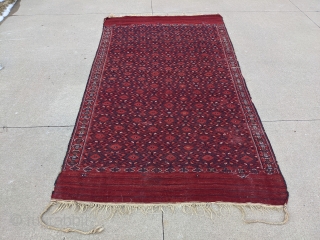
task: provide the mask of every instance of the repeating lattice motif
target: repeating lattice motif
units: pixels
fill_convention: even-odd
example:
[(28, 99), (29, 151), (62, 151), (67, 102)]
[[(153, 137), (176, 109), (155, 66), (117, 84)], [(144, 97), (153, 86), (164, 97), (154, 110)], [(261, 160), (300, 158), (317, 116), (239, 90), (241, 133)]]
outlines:
[[(165, 25), (145, 25), (113, 26), (106, 40), (108, 49), (99, 85), (95, 85), (90, 106), (87, 110), (87, 115), (78, 121), (84, 120), (88, 125), (82, 129), (81, 141), (75, 137), (72, 142), (77, 142), (78, 151), (69, 150), (67, 165), (74, 170), (109, 172), (149, 172), (160, 173), (183, 172), (208, 172), (235, 173), (242, 177), (252, 173), (257, 173), (268, 168), (259, 155), (251, 129), (247, 122), (246, 113), (236, 85), (227, 54), (224, 49), (224, 41), (216, 25), (197, 24), (193, 25), (173, 24)], [(267, 171), (270, 175), (274, 171), (272, 167)]]

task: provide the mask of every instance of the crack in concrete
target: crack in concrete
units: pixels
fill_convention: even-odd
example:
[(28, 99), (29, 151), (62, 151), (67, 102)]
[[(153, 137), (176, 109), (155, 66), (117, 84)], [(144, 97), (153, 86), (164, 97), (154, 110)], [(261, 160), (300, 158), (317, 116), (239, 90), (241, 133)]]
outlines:
[(164, 234), (165, 236), (164, 231), (164, 214), (162, 210), (162, 230), (163, 240), (164, 240)]
[(289, 0), (291, 3), (292, 4), (302, 13), (308, 18), (310, 19), (308, 20), (311, 20), (319, 29), (320, 27), (316, 22), (315, 22), (303, 11), (296, 5), (290, 0)]
[(16, 17), (33, 16), (66, 16), (70, 15), (71, 16), (88, 15), (102, 15), (107, 16), (109, 14), (113, 14), (117, 16), (119, 15), (123, 16), (130, 15), (138, 14), (142, 16), (144, 15), (149, 16), (150, 16), (150, 12), (136, 13), (129, 12), (127, 13), (119, 13), (115, 12), (111, 13), (105, 13), (101, 12), (103, 13), (81, 13), (77, 14), (69, 13), (61, 13), (57, 14), (53, 13), (49, 14), (15, 14), (11, 16)]
[(266, 120), (261, 122), (307, 122), (320, 121), (320, 119), (301, 119), (299, 120)]
[[(12, 14), (11, 16), (19, 17), (24, 16), (45, 16), (58, 15), (56, 16), (63, 15), (104, 15), (106, 14), (102, 12), (100, 13), (81, 13), (77, 14), (71, 13), (60, 13), (54, 14), (56, 13), (46, 14)], [(221, 12), (236, 12), (257, 13), (267, 13), (272, 12), (270, 13), (277, 12), (281, 13), (303, 12), (301, 13), (308, 12), (320, 12), (318, 11), (304, 11), (304, 12), (298, 9), (297, 11), (279, 11), (273, 10), (275, 11), (270, 10), (266, 11), (258, 11), (254, 10), (250, 11), (239, 11), (233, 10), (226, 11), (228, 10), (220, 11)], [(206, 11), (199, 11), (195, 12), (183, 12), (186, 14), (212, 14), (212, 12)], [(167, 14), (169, 13), (159, 12), (154, 12), (153, 9), (153, 5), (151, 5), (152, 14)], [(131, 12), (132, 13), (114, 13), (112, 14), (121, 15), (126, 15), (135, 14)], [(148, 15), (150, 13), (136, 13), (140, 15), (144, 14)], [(179, 12), (172, 12), (169, 14), (179, 14)]]
[(3, 126), (2, 129), (20, 129), (35, 128), (61, 128), (74, 127), (74, 125), (61, 125), (59, 126), (27, 126), (23, 127), (19, 126), (17, 127), (13, 127)]
[[(0, 127), (4, 130), (11, 129), (21, 129), (38, 128), (68, 128), (76, 126), (74, 125), (64, 125), (52, 126), (48, 125), (46, 126), (11, 126), (4, 126)], [(264, 123), (282, 122), (313, 122), (320, 121), (320, 119), (298, 119), (294, 120), (267, 120), (261, 121)]]
[(153, 4), (152, 0), (151, 0), (151, 5), (152, 15), (153, 17)]

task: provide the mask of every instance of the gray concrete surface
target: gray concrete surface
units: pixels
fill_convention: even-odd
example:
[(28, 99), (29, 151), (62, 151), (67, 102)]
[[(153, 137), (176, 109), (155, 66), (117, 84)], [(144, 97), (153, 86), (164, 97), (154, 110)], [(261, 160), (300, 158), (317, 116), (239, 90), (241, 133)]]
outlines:
[[(242, 1), (232, 0), (219, 1), (201, 0), (193, 1), (143, 0), (135, 1), (113, 0), (92, 2), (71, 0), (40, 1), (34, 0), (22, 0), (13, 10), (13, 14), (0, 24), (0, 64), (4, 67), (0, 72), (0, 185), (0, 239), (171, 239), (282, 239), (319, 239), (320, 207), (320, 166), (319, 162), (320, 150), (320, 83), (319, 79), (320, 59), (320, 4), (318, 0), (264, 0), (260, 1), (246, 0)], [(219, 13), (223, 16), (249, 89), (273, 147), (290, 193), (289, 203), (290, 221), (284, 226), (272, 226), (260, 224), (248, 225), (242, 223), (240, 213), (234, 210), (230, 215), (212, 220), (198, 216), (179, 213), (158, 213), (149, 215), (137, 214), (116, 217), (104, 223), (105, 232), (94, 236), (83, 236), (73, 233), (67, 234), (44, 229), (36, 219), (49, 202), (54, 182), (63, 160), (101, 33), (103, 18), (110, 14), (125, 15), (132, 14), (177, 15), (184, 14), (206, 14)], [(46, 217), (61, 226), (76, 218), (76, 225), (88, 229), (97, 223), (90, 218), (61, 214)]]

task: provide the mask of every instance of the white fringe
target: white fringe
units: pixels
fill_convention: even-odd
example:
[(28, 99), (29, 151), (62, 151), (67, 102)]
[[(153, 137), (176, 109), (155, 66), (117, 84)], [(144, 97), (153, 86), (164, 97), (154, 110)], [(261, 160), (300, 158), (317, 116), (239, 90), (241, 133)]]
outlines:
[[(273, 225), (280, 225), (284, 224), (288, 221), (289, 217), (286, 205), (272, 205), (253, 203), (233, 203), (225, 202), (203, 203), (199, 202), (179, 203), (154, 203), (150, 204), (138, 203), (102, 203), (78, 201), (51, 200), (51, 202), (39, 217), (40, 223), (45, 227), (54, 230), (65, 232), (76, 232), (87, 235), (101, 232), (104, 229), (100, 226), (86, 232), (81, 230), (68, 228), (59, 228), (48, 225), (43, 221), (43, 215), (53, 206), (57, 206), (53, 212), (54, 214), (65, 209), (71, 209), (76, 212), (85, 212), (89, 210), (96, 214), (105, 212), (105, 214), (109, 214), (108, 219), (110, 219), (117, 214), (121, 215), (130, 214), (139, 211), (146, 214), (158, 212), (163, 212), (167, 210), (174, 212), (178, 209), (187, 214), (197, 214), (202, 213), (212, 219), (214, 215), (223, 216), (223, 211), (227, 209), (229, 213), (232, 207), (239, 209), (242, 214), (242, 218), (245, 223), (263, 223)], [(280, 222), (269, 222), (257, 220), (247, 220), (247, 210), (254, 211), (258, 211), (263, 213), (267, 213), (271, 211), (282, 211), (284, 214), (284, 219)]]

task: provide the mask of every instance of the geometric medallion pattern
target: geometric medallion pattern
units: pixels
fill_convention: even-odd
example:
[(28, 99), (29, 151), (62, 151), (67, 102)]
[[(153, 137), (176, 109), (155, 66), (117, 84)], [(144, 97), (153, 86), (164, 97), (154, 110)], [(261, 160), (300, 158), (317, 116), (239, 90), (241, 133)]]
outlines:
[(178, 173), (199, 172), (235, 174), (241, 177), (262, 172), (272, 174), (279, 172), (276, 161), (244, 82), (232, 47), (223, 24), (135, 24), (120, 26), (105, 26), (100, 44), (102, 51), (98, 52), (92, 71), (65, 162), (65, 169), (88, 172), (121, 172)]

